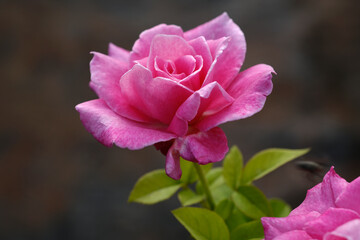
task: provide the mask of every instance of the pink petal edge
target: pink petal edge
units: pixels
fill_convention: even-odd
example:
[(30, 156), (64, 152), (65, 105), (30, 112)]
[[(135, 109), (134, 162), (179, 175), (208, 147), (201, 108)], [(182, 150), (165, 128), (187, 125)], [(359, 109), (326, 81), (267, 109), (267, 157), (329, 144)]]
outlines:
[(136, 122), (120, 116), (113, 112), (102, 99), (98, 99), (78, 104), (75, 108), (80, 114), (80, 118), (87, 130), (100, 142), (106, 146), (111, 146), (113, 143), (122, 148), (128, 148), (132, 150), (139, 149), (152, 145), (158, 142), (167, 141), (176, 137), (174, 134), (165, 131), (165, 129), (158, 126)]

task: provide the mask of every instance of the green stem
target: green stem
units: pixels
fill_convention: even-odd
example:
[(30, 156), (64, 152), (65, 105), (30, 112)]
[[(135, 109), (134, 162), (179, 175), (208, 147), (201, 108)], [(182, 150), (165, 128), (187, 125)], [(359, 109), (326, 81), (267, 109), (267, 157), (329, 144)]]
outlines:
[(202, 169), (199, 164), (195, 163), (194, 164), (195, 168), (198, 175), (200, 181), (203, 187), (207, 200), (207, 201), (209, 205), (211, 210), (214, 210), (215, 205), (214, 202), (213, 198), (210, 191), (209, 186), (206, 179), (204, 175), (204, 173)]

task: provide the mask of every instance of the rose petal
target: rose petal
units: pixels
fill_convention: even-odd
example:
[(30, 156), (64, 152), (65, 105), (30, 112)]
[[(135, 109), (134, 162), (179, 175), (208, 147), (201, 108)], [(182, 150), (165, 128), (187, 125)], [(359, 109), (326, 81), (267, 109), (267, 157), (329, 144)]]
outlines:
[(161, 24), (154, 27), (144, 31), (141, 33), (139, 39), (136, 41), (130, 54), (130, 61), (132, 62), (149, 56), (150, 50), (150, 46), (153, 39), (156, 35), (161, 34), (183, 36), (183, 32), (180, 26)]
[(193, 93), (193, 91), (176, 82), (169, 79), (158, 77), (153, 79), (151, 72), (147, 69), (137, 63), (133, 68), (123, 75), (120, 81), (120, 85), (122, 93), (128, 100), (130, 104), (150, 117), (158, 120), (165, 124), (169, 124), (180, 105)]
[(324, 177), (323, 182), (317, 185), (308, 191), (305, 199), (300, 206), (299, 206), (290, 213), (290, 216), (295, 215), (304, 214), (312, 211), (316, 211), (320, 213), (325, 212), (328, 208), (332, 207), (336, 207), (335, 200), (341, 192), (348, 184), (348, 182), (335, 173), (333, 166), (329, 171)]
[(196, 54), (202, 57), (203, 64), (202, 69), (200, 75), (200, 79), (205, 79), (205, 77), (213, 61), (209, 47), (204, 37), (202, 36), (199, 37), (194, 39), (193, 39), (188, 42), (190, 46), (192, 46)]
[(191, 74), (195, 69), (196, 65), (196, 59), (191, 55), (185, 55), (180, 57), (175, 60), (176, 72), (179, 73), (184, 73), (187, 75)]
[(174, 132), (179, 136), (183, 136), (187, 133), (188, 129), (189, 121), (191, 126), (200, 119), (209, 115), (214, 114), (226, 107), (233, 102), (233, 98), (225, 92), (219, 84), (214, 82), (197, 91), (183, 103), (176, 113), (170, 125), (168, 130)]
[[(272, 239), (275, 240), (309, 240), (313, 239), (304, 231), (300, 230), (294, 230), (282, 234)], [(273, 240), (270, 238), (266, 238), (266, 240)]]
[(150, 48), (150, 52), (148, 60), (148, 67), (154, 74), (154, 62), (156, 57), (166, 60), (174, 61), (183, 56), (188, 55), (195, 55), (194, 49), (182, 38), (178, 36), (174, 35), (167, 35), (159, 34), (154, 37), (151, 44)]
[(172, 132), (178, 135), (179, 136), (185, 136), (188, 131), (188, 125), (191, 120), (194, 119), (198, 112), (198, 110), (200, 106), (201, 99), (200, 98), (200, 93), (196, 92), (190, 96), (178, 109), (171, 122), (169, 126), (168, 131)]
[[(206, 132), (198, 132), (194, 134), (187, 135), (184, 139), (179, 139), (183, 141), (181, 147), (179, 150), (180, 154), (184, 159), (202, 164), (206, 164), (221, 161), (224, 157), (228, 150), (226, 135), (224, 133), (221, 129), (216, 127)], [(177, 139), (175, 142), (179, 140)]]
[(166, 160), (165, 171), (168, 176), (176, 180), (178, 180), (181, 178), (182, 172), (180, 166), (180, 156), (179, 152), (176, 148), (176, 140), (173, 145), (170, 148), (166, 155)]
[(122, 96), (120, 88), (119, 81), (121, 77), (127, 70), (127, 64), (124, 63), (106, 55), (99, 53), (93, 52), (94, 56), (90, 63), (91, 81), (90, 86), (96, 93), (101, 99), (103, 99), (112, 110), (121, 115), (130, 119), (142, 122), (150, 122), (151, 119), (136, 109), (129, 105), (128, 101)]
[(343, 187), (344, 190), (341, 194), (336, 200), (336, 205), (339, 207), (351, 209), (355, 211), (359, 214), (360, 214), (360, 177), (358, 177), (350, 183), (345, 187)]
[(208, 82), (214, 81), (218, 81), (225, 89), (227, 86), (238, 73), (243, 63), (245, 56), (246, 48), (246, 44), (245, 39), (243, 33), (238, 26), (229, 17), (227, 13), (223, 13), (223, 14), (212, 20), (195, 28), (188, 31), (184, 33), (185, 39), (190, 40), (194, 39), (201, 36), (204, 36), (206, 40), (215, 40), (224, 37), (230, 37), (231, 39), (228, 46), (219, 57), (215, 67), (213, 67), (212, 80)]
[(248, 117), (260, 111), (264, 105), (267, 95), (269, 95), (272, 89), (271, 75), (274, 71), (272, 67), (264, 64), (259, 64), (241, 72), (230, 86), (226, 89), (227, 93), (235, 99), (233, 103), (216, 114), (208, 116), (200, 121), (196, 126), (198, 128), (202, 131), (206, 131), (206, 130), (223, 123)]
[(321, 216), (316, 219), (309, 221), (304, 225), (304, 229), (308, 234), (314, 238), (318, 239), (322, 239), (322, 238), (327, 232), (331, 232), (339, 226), (347, 222), (360, 217), (357, 213), (353, 211), (348, 209), (336, 208), (330, 208), (324, 212)]
[(129, 51), (122, 48), (112, 43), (109, 43), (108, 51), (108, 55), (111, 57), (115, 58), (120, 61), (125, 62), (128, 64), (130, 55), (130, 53)]
[(193, 122), (197, 122), (200, 118), (206, 118), (207, 116), (214, 115), (234, 102), (234, 100), (217, 82), (213, 82), (198, 90), (198, 91), (201, 97), (201, 105), (199, 109), (198, 114), (196, 118)]
[(106, 146), (110, 146), (114, 143), (121, 148), (128, 148), (132, 150), (136, 149), (140, 149), (158, 142), (167, 141), (176, 137), (175, 135), (158, 126), (136, 122), (120, 116), (113, 112), (106, 104), (103, 100), (98, 99), (82, 103), (76, 106), (76, 110), (80, 113), (80, 118), (86, 128), (95, 138)]
[(181, 80), (180, 81), (181, 84), (195, 91), (199, 89), (201, 85), (201, 74), (203, 66), (203, 60), (201, 56), (197, 55), (194, 57), (195, 61), (195, 68), (193, 72)]
[(291, 216), (280, 218), (270, 217), (266, 217), (260, 218), (264, 228), (265, 238), (266, 239), (272, 239), (284, 233), (295, 230), (303, 230), (303, 227), (305, 223), (312, 220), (317, 218), (320, 214), (316, 212), (310, 212), (310, 213), (302, 215)]
[(330, 233), (327, 233), (324, 238), (324, 240), (351, 240), (360, 240), (360, 219), (355, 219), (353, 220), (348, 222), (340, 226)]

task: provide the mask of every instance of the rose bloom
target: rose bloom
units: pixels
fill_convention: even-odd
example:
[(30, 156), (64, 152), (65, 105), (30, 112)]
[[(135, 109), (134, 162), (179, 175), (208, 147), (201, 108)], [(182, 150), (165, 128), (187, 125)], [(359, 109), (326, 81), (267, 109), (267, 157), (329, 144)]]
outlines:
[(302, 240), (313, 239), (336, 240), (360, 240), (360, 177), (349, 183), (338, 175), (337, 175), (332, 167), (325, 176), (322, 183), (320, 183), (308, 191), (305, 199), (302, 204), (292, 211), (288, 217), (280, 218), (265, 217), (261, 219), (264, 228), (266, 240)]
[(222, 123), (248, 117), (261, 110), (272, 89), (271, 74), (274, 70), (271, 66), (259, 64), (239, 73), (245, 57), (246, 45), (243, 33), (225, 12), (218, 17), (204, 24), (185, 32), (178, 26), (161, 24), (142, 32), (130, 52), (113, 44), (109, 45), (108, 55), (95, 52), (90, 64), (91, 79), (90, 86), (96, 93), (100, 99), (85, 102), (75, 106), (85, 127), (97, 140), (107, 146), (114, 144), (122, 148), (139, 149), (153, 145), (166, 156), (166, 172), (171, 178), (178, 179), (182, 176), (179, 162), (180, 156), (187, 160), (202, 164), (221, 161), (228, 150), (226, 135), (217, 126)]

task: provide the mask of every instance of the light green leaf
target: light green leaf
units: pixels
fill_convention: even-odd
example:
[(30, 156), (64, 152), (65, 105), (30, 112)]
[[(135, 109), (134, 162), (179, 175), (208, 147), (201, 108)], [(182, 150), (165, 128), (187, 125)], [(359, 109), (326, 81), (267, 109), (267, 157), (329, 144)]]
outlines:
[(248, 222), (252, 221), (252, 219), (243, 214), (241, 211), (236, 208), (234, 208), (232, 214), (226, 219), (226, 223), (230, 231), (231, 232), (240, 225), (245, 223)]
[(186, 188), (182, 190), (178, 193), (178, 198), (182, 206), (187, 206), (195, 204), (200, 202), (204, 200), (204, 195), (198, 195), (189, 188)]
[(264, 150), (258, 153), (250, 159), (244, 168), (243, 172), (242, 181), (243, 184), (249, 184), (253, 181), (259, 179), (281, 166), (290, 161), (307, 153), (310, 149), (298, 149), (300, 150), (282, 149), (273, 148), (271, 149)]
[(172, 211), (173, 214), (177, 219), (190, 233), (196, 240), (229, 240), (229, 232), (227, 227), (223, 219), (219, 215), (212, 211), (205, 209), (201, 208), (187, 207), (182, 207), (184, 208), (179, 208)]
[(233, 240), (248, 240), (256, 238), (262, 239), (264, 236), (264, 232), (262, 224), (260, 220), (257, 220), (246, 223), (245, 223), (239, 226), (231, 232), (231, 236), (230, 239)]
[(232, 198), (234, 203), (237, 208), (247, 216), (254, 219), (258, 219), (267, 215), (253, 202), (246, 196), (239, 192), (233, 192), (232, 194)]
[(218, 214), (225, 220), (230, 216), (233, 211), (234, 206), (233, 202), (228, 199), (224, 199), (216, 206), (215, 211)]
[(182, 172), (182, 175), (180, 181), (187, 184), (190, 184), (196, 181), (197, 179), (197, 174), (192, 162), (185, 160), (182, 158), (180, 158), (180, 164)]
[(252, 185), (250, 186), (242, 186), (238, 188), (238, 192), (242, 195), (244, 196), (253, 204), (259, 209), (267, 216), (270, 216), (272, 212), (271, 209), (271, 207), (266, 197), (261, 190), (256, 187)]
[[(230, 198), (231, 194), (233, 191), (228, 185), (223, 182), (222, 184), (218, 184), (213, 186), (210, 186), (210, 190), (212, 194), (215, 204), (219, 204), (222, 200)], [(221, 178), (222, 179), (223, 179), (222, 175)]]
[(280, 199), (270, 199), (269, 202), (272, 209), (273, 215), (273, 217), (287, 217), (291, 211), (291, 208), (287, 203)]
[[(210, 188), (213, 187), (215, 187), (224, 183), (224, 180), (222, 176), (222, 167), (218, 167), (211, 169), (205, 176), (208, 184)], [(199, 193), (203, 193), (203, 189), (200, 181), (196, 185), (196, 191)]]
[[(198, 178), (196, 171), (194, 167), (194, 163), (190, 161), (185, 160), (182, 158), (180, 158), (180, 164), (182, 172), (182, 175), (180, 180), (182, 183), (189, 184), (194, 183)], [(205, 175), (211, 168), (212, 166), (212, 163), (204, 165), (200, 165)]]
[(137, 181), (133, 189), (130, 194), (128, 201), (131, 202), (135, 202), (145, 204), (153, 204), (165, 200), (169, 198), (181, 187), (181, 183), (168, 177), (163, 169), (159, 170), (155, 170), (144, 175)]
[(243, 168), (243, 157), (241, 153), (237, 147), (233, 146), (230, 150), (228, 154), (226, 156), (223, 163), (223, 175), (226, 182), (231, 188), (236, 189), (240, 186), (242, 170)]

